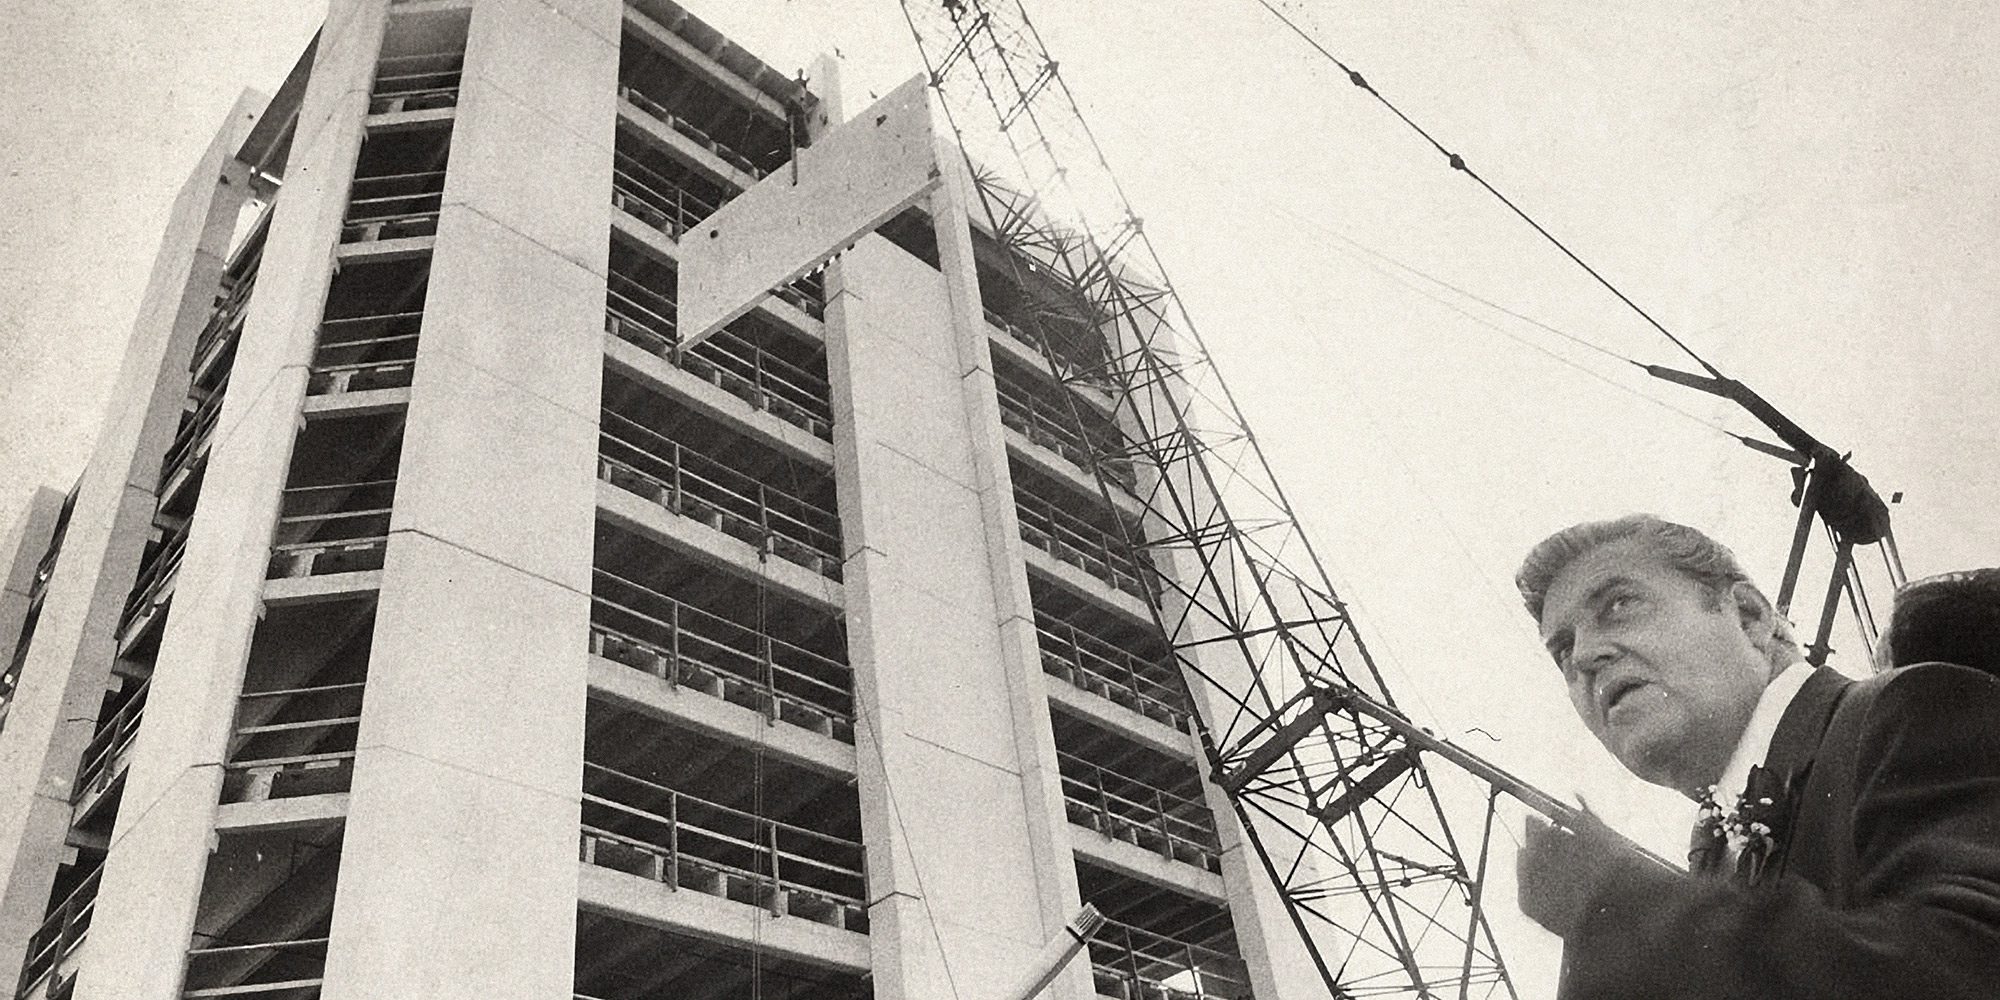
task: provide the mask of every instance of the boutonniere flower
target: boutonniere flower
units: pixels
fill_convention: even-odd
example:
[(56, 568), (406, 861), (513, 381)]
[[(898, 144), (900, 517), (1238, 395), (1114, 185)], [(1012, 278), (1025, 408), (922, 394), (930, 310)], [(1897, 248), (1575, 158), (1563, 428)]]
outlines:
[(1760, 766), (1752, 766), (1743, 794), (1735, 809), (1722, 819), (1722, 831), (1736, 860), (1736, 872), (1752, 885), (1756, 884), (1764, 874), (1772, 858), (1782, 849), (1783, 826), (1789, 811), (1787, 787), (1777, 775)]

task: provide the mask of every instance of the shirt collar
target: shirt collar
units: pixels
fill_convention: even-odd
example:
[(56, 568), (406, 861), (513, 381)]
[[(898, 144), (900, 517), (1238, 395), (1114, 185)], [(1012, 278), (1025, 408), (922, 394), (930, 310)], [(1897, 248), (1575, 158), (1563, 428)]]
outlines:
[(1784, 714), (1815, 670), (1811, 665), (1802, 661), (1793, 664), (1778, 674), (1763, 690), (1742, 735), (1717, 782), (1714, 798), (1725, 814), (1734, 810), (1748, 780), (1751, 767), (1765, 763), (1773, 737)]

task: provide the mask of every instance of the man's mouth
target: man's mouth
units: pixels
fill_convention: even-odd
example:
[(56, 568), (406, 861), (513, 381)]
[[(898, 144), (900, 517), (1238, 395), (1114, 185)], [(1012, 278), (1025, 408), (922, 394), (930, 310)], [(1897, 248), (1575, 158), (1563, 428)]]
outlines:
[(1643, 680), (1628, 677), (1614, 680), (1607, 686), (1603, 702), (1605, 715), (1609, 715), (1625, 698), (1645, 685)]

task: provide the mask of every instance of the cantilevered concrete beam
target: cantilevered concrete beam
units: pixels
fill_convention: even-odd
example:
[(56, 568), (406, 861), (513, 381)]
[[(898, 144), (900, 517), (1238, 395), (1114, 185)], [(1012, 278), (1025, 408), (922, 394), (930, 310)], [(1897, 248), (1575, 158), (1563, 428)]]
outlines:
[(747, 312), (772, 289), (799, 278), (930, 193), (940, 181), (938, 138), (923, 77), (918, 75), (798, 153), (791, 167), (775, 172), (726, 205), (685, 236), (680, 245), (679, 329), (691, 345)]

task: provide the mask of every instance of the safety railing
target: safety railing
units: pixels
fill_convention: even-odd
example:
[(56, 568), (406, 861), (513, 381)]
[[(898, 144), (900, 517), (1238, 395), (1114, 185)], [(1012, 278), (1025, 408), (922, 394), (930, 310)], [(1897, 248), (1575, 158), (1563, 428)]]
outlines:
[(619, 95), (643, 112), (717, 157), (734, 168), (760, 181), (768, 172), (732, 147), (717, 140), (690, 122), (672, 113), (661, 103), (627, 83), (621, 82), (618, 88)]
[(1189, 709), (1183, 688), (1174, 678), (1174, 667), (1141, 657), (1038, 610), (1034, 616), (1044, 672), (1182, 731), (1187, 731)]
[(199, 372), (206, 368), (212, 358), (240, 335), (245, 317), (245, 309), (256, 284), (257, 272), (253, 270), (234, 283), (225, 283), (226, 292), (215, 307), (202, 331), (198, 336), (189, 367), (190, 372)]
[(225, 375), (222, 381), (199, 406), (192, 418), (180, 427), (163, 458), (158, 483), (162, 486), (170, 482), (183, 471), (193, 466), (197, 458), (204, 454), (218, 420), (229, 378)]
[(185, 551), (188, 531), (184, 527), (166, 538), (150, 560), (142, 565), (119, 619), (117, 633), (121, 638), (137, 622), (162, 606), (170, 598)]
[(355, 178), (341, 234), (341, 243), (364, 242), (435, 234), (442, 203), (445, 170), (439, 169)]
[[(244, 693), (238, 703), (239, 724), (232, 735), (224, 770), (223, 803), (253, 802), (345, 791), (350, 787), (364, 683), (350, 683)], [(304, 718), (278, 718), (296, 705)]]
[(817, 272), (802, 277), (789, 284), (773, 289), (772, 294), (790, 304), (815, 320), (824, 320), (825, 297), (823, 273)]
[(719, 209), (718, 204), (689, 192), (685, 187), (660, 174), (629, 154), (616, 153), (613, 179), (613, 205), (677, 241), (690, 229)]
[(290, 488), (285, 491), (266, 578), (300, 577), (379, 569), (383, 566), (395, 485), (394, 478), (367, 482)]
[(1098, 458), (1098, 467), (1107, 472), (1113, 480), (1129, 488), (1137, 482), (1130, 459), (1117, 457), (1123, 446), (1115, 429), (1106, 424), (1087, 436), (1075, 430), (1071, 414), (1060, 404), (1050, 401), (996, 371), (995, 383), (1002, 423), (1020, 433), (1033, 443), (1063, 457), (1079, 469), (1091, 470), (1093, 452)]
[(81, 757), (78, 773), (71, 795), (71, 803), (75, 804), (107, 788), (116, 777), (142, 721), (150, 685), (150, 676), (125, 702), (114, 715), (100, 724)]
[(1211, 947), (1182, 941), (1109, 919), (1088, 944), (1096, 993), (1113, 1000), (1251, 1000), (1247, 971), (1240, 956)]
[(37, 930), (30, 936), (16, 997), (25, 997), (84, 941), (89, 929), (102, 870), (101, 866), (79, 883), (64, 900), (52, 910)]
[(585, 863), (638, 875), (677, 889), (689, 889), (769, 909), (775, 915), (793, 915), (846, 930), (866, 932), (866, 887), (862, 844), (705, 800), (588, 761), (584, 765), (580, 854)]
[(1218, 872), (1220, 849), (1209, 808), (1201, 800), (1169, 792), (1065, 752), (1057, 751), (1068, 820), (1108, 836), (1151, 850), (1163, 857)]
[[(1080, 348), (1073, 345), (1065, 346), (1059, 340), (1056, 352), (1071, 370), (1069, 374), (1072, 381), (1103, 391), (1110, 391), (1114, 385), (1110, 377), (1094, 375), (1095, 366), (1079, 355)], [(989, 307), (983, 307), (984, 317), (990, 325), (1018, 343), (1030, 349), (1036, 357), (1045, 357), (1042, 343), (1029, 326), (1012, 321)], [(1060, 322), (1051, 320), (1052, 324)]]
[(1020, 487), (1018, 480), (1014, 491), (1022, 540), (1128, 593), (1143, 598), (1147, 596), (1147, 585), (1138, 563), (1124, 543), (1104, 528)]
[(319, 338), (309, 375), (308, 394), (315, 395), (404, 387), (412, 384), (422, 312), (418, 310), (323, 320)]
[(189, 948), (182, 996), (183, 1000), (229, 997), (258, 997), (281, 993), (285, 1000), (301, 1000), (316, 996), (323, 982), (328, 938), (318, 937), (279, 941), (217, 945)]
[(607, 408), (602, 413), (598, 467), (601, 480), (653, 501), (674, 514), (700, 522), (756, 547), (761, 557), (776, 556), (838, 580), (841, 572), (839, 519), (835, 513), (755, 479)]
[(768, 412), (823, 439), (830, 439), (831, 410), (829, 385), (824, 377), (783, 359), (727, 327), (690, 348), (682, 347), (673, 315), (674, 299), (614, 271), (608, 281), (606, 331), (642, 348), (748, 402), (753, 408)]
[(378, 61), (376, 78), (370, 100), (369, 114), (379, 114), (438, 109), (457, 106), (462, 77), (463, 51), (447, 51), (396, 56), (383, 56)]
[(30, 585), (29, 595), (31, 603), (41, 598), (52, 578), (62, 550), (66, 524), (59, 524), (48, 546), (39, 561)]
[(854, 742), (852, 672), (847, 663), (774, 637), (759, 630), (688, 605), (636, 581), (600, 569), (594, 571), (594, 599), (590, 638), (591, 652), (666, 680), (671, 686), (688, 688), (762, 713), (772, 720), (785, 722), (849, 743)]
[(273, 213), (272, 206), (267, 204), (242, 242), (237, 246), (224, 270), (215, 304), (208, 319), (196, 340), (189, 367), (190, 372), (201, 372), (227, 344), (233, 343), (242, 330), (245, 306), (254, 290)]

